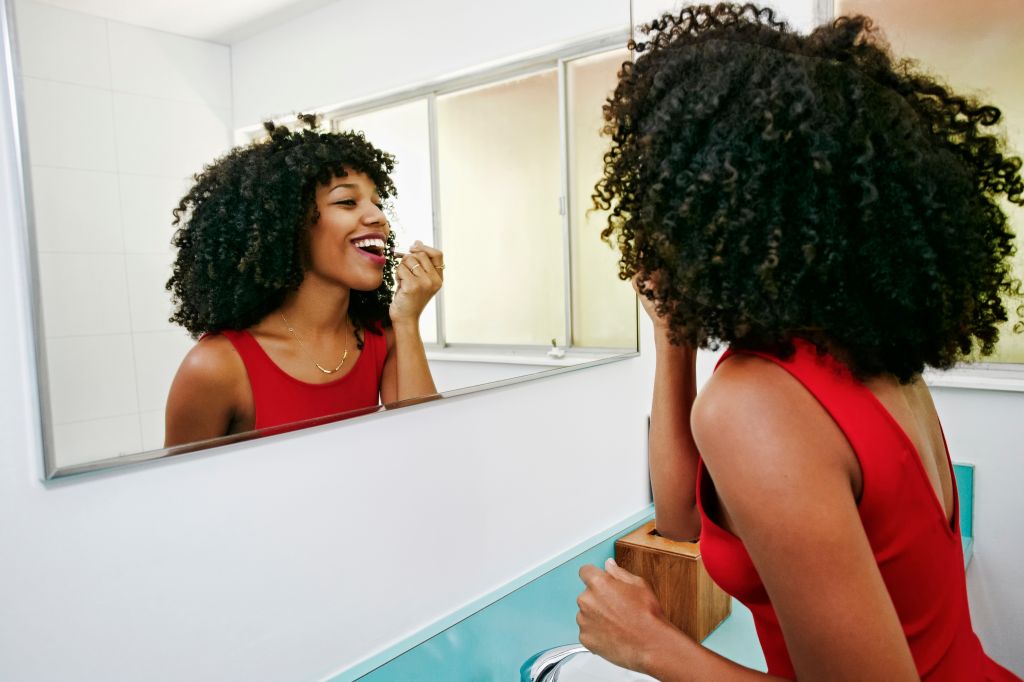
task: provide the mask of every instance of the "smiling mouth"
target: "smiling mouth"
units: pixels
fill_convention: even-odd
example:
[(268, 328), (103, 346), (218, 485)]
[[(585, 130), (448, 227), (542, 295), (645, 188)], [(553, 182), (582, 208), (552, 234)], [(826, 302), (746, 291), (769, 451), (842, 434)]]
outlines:
[(384, 257), (386, 250), (386, 243), (383, 239), (377, 238), (370, 238), (353, 241), (355, 247), (369, 254), (379, 257)]

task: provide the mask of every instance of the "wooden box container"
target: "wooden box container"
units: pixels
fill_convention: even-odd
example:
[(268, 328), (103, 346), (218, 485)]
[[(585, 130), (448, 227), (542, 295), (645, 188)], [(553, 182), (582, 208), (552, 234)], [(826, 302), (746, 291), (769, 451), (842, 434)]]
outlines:
[(655, 532), (655, 522), (651, 521), (618, 540), (615, 546), (615, 561), (623, 568), (646, 579), (651, 586), (667, 619), (699, 643), (732, 611), (730, 597), (714, 583), (706, 571), (701, 560), (699, 543), (677, 542), (662, 537)]

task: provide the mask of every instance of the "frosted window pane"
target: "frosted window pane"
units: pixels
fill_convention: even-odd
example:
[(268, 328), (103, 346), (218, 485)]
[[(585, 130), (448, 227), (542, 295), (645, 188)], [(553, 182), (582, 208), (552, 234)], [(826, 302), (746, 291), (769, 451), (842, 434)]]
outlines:
[[(1024, 61), (1024, 3), (1001, 0), (977, 0), (973, 2), (935, 2), (931, 0), (836, 0), (836, 12), (843, 15), (864, 14), (876, 20), (896, 54), (916, 59), (924, 69), (935, 74), (961, 92), (978, 94), (984, 103), (993, 103), (1002, 110), (1010, 149), (1017, 155), (1024, 153), (1024, 90), (1020, 86), (1020, 66)], [(1013, 324), (1024, 321), (1014, 312), (1024, 301), (1009, 299), (1007, 303), (1010, 321), (1002, 326), (996, 355), (984, 358), (986, 362), (1024, 363), (1024, 334), (1012, 333)], [(1018, 237), (1017, 277), (1024, 277), (1024, 209), (1005, 203), (1004, 208)]]
[[(399, 250), (406, 251), (414, 241), (419, 240), (428, 245), (433, 243), (432, 201), (430, 179), (430, 154), (427, 100), (417, 100), (412, 102), (346, 118), (335, 122), (336, 130), (360, 130), (371, 144), (395, 156), (397, 163), (392, 177), (398, 194), (388, 212)], [(420, 329), (423, 340), (428, 343), (436, 342), (436, 305), (432, 299), (420, 317)]]
[(552, 337), (562, 346), (565, 342), (562, 218), (558, 209), (561, 182), (556, 72), (551, 71), (437, 98), (437, 112), (441, 225), (447, 261), (445, 292), (445, 324), (447, 341), (454, 343), (551, 344)]
[(589, 211), (592, 207), (591, 195), (595, 184), (602, 174), (603, 156), (610, 144), (610, 139), (599, 134), (603, 124), (602, 105), (617, 83), (617, 73), (621, 64), (629, 59), (628, 50), (619, 50), (571, 62), (567, 65), (570, 139), (569, 170), (571, 200), (570, 223), (571, 227), (573, 298), (573, 345), (589, 347), (632, 348), (637, 347), (636, 297), (629, 282), (622, 281), (617, 277), (619, 252), (600, 239), (600, 232), (606, 226), (607, 212)]

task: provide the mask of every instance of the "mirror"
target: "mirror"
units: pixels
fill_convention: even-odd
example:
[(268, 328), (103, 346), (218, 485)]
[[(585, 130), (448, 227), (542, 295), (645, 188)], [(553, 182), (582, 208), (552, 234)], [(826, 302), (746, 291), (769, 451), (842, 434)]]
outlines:
[[(1019, 86), (1019, 65), (1024, 57), (1024, 43), (1020, 40), (1024, 27), (1024, 4), (999, 0), (983, 0), (978, 3), (928, 3), (923, 0), (907, 0), (897, 3), (887, 3), (880, 0), (835, 0), (836, 16), (864, 14), (875, 20), (897, 54), (912, 55), (920, 67), (940, 76), (960, 93), (976, 95), (983, 103), (994, 103), (1002, 113), (1000, 125), (1010, 148), (1017, 155), (1024, 151), (1024, 95)], [(1010, 318), (1002, 323), (995, 353), (982, 359), (983, 366), (996, 371), (1012, 372), (1015, 365), (1024, 364), (1024, 298), (1009, 297), (1004, 301)], [(1002, 207), (1017, 235), (1017, 253), (1014, 276), (1024, 281), (1024, 208), (1004, 201)], [(956, 51), (948, 49), (949, 45), (957, 45)]]
[(165, 449), (165, 407), (173, 377), (196, 340), (169, 320), (174, 308), (166, 286), (176, 254), (172, 210), (195, 183), (194, 175), (232, 148), (261, 138), (264, 120), (295, 127), (297, 112), (318, 114), (321, 131), (361, 130), (372, 145), (395, 156), (395, 196), (384, 209), (400, 250), (419, 240), (444, 250), (445, 284), (418, 318), (436, 394), (420, 396), (415, 402), (627, 357), (637, 352), (637, 308), (631, 287), (617, 278), (617, 253), (598, 238), (605, 216), (588, 210), (607, 141), (600, 136), (602, 102), (613, 87), (629, 35), (629, 0), (514, 3), (505, 6), (459, 0), (415, 3), (308, 0), (204, 3), (158, 0), (113, 4), (97, 0), (7, 0), (13, 42), (36, 297), (36, 325), (47, 478), (114, 466), (378, 411), (379, 406)]

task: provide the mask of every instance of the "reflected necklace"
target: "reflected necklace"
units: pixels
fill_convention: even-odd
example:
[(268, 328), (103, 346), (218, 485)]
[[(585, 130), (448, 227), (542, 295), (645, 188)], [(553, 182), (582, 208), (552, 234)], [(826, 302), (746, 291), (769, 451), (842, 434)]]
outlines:
[(342, 357), (338, 365), (333, 369), (329, 369), (322, 366), (313, 358), (312, 354), (308, 351), (303, 343), (301, 338), (294, 329), (282, 312), (280, 314), (285, 324), (287, 329), (294, 337), (298, 342), (300, 347), (307, 356), (320, 371), (329, 375), (338, 372), (344, 365), (349, 351), (348, 351), (347, 344)]

